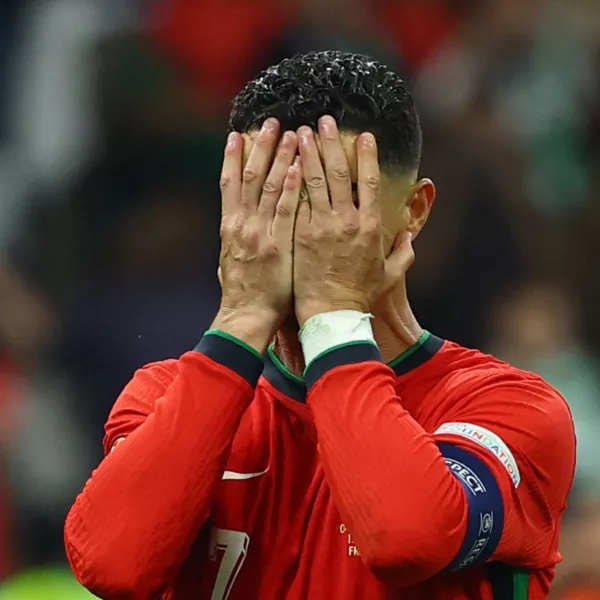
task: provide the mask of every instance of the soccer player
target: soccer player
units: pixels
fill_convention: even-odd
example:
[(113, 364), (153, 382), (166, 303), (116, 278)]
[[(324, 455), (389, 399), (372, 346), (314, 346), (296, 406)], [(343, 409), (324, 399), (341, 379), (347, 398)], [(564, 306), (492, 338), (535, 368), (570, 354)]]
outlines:
[(116, 403), (106, 426), (105, 457), (77, 499), (66, 521), (66, 548), (77, 578), (94, 593), (105, 599), (222, 600), (394, 600), (539, 600), (547, 597), (556, 564), (560, 519), (573, 478), (575, 443), (570, 411), (558, 393), (538, 377), (424, 331), (413, 316), (406, 297), (405, 274), (413, 259), (411, 240), (425, 224), (435, 196), (433, 183), (417, 178), (421, 141), (418, 115), (401, 79), (382, 65), (359, 55), (324, 52), (295, 57), (267, 70), (246, 86), (234, 102), (222, 173), (221, 306), (211, 330), (205, 333), (196, 349), (176, 359), (150, 365), (137, 372)]

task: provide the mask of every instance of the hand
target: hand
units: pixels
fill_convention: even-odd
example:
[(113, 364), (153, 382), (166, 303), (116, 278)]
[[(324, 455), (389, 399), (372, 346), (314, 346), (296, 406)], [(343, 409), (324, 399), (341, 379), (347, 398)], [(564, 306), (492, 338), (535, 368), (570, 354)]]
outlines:
[(213, 326), (245, 341), (262, 353), (270, 342), (274, 333), (289, 311), (292, 303), (292, 268), (293, 234), (301, 183), (301, 174), (297, 151), (297, 135), (293, 132), (285, 132), (277, 150), (279, 135), (279, 123), (274, 119), (267, 119), (250, 154), (247, 164), (243, 167), (243, 137), (237, 133), (231, 133), (226, 147), (221, 179), (222, 205), (220, 272), (222, 287), (221, 308)]
[(379, 198), (380, 177), (376, 141), (371, 133), (362, 133), (357, 142), (358, 168), (358, 207), (354, 203), (349, 167), (335, 121), (330, 117), (323, 117), (318, 124), (322, 147), (324, 170), (313, 131), (307, 127), (300, 128), (298, 132), (303, 174), (310, 202), (301, 202), (296, 223), (294, 253), (294, 289), (296, 313), (300, 326), (316, 313), (347, 309), (369, 312), (377, 301), (391, 291), (402, 278), (407, 267), (404, 244), (386, 260), (382, 243)]

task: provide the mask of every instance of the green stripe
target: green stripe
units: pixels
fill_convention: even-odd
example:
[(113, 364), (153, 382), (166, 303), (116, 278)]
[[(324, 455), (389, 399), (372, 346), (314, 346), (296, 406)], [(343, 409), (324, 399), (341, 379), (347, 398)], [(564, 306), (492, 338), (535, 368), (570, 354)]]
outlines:
[(411, 347), (387, 365), (392, 368), (395, 368), (399, 364), (411, 356), (420, 349), (431, 336), (431, 332), (425, 331), (419, 339), (416, 344)]
[(259, 360), (263, 361), (263, 356), (254, 348), (242, 340), (232, 335), (220, 330), (209, 330), (204, 333), (204, 336), (210, 336), (208, 335), (217, 336), (226, 339), (236, 344), (256, 356)]
[(519, 569), (515, 569), (513, 572), (513, 600), (528, 600), (529, 592), (530, 574), (526, 571)]
[(300, 377), (287, 368), (276, 353), (272, 344), (268, 349), (268, 354), (272, 361), (277, 367), (286, 377), (295, 382), (299, 384), (304, 386), (304, 380)]

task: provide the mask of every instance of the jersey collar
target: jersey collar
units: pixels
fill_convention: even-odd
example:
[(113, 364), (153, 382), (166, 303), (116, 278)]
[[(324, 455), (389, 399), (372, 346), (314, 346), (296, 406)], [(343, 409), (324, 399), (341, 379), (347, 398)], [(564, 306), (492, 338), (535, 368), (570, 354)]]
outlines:
[[(269, 347), (265, 361), (263, 375), (276, 390), (288, 397), (302, 403), (306, 402), (306, 386), (303, 379), (290, 371), (279, 358), (272, 347)], [(408, 373), (425, 363), (435, 355), (443, 347), (444, 341), (426, 331), (416, 344), (388, 364), (399, 377)]]

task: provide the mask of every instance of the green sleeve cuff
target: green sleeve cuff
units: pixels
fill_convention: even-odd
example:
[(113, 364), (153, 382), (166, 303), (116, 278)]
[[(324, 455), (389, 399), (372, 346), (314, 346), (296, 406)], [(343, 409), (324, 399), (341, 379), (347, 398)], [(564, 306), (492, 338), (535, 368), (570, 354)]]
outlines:
[(259, 360), (263, 361), (263, 356), (254, 348), (242, 340), (232, 335), (220, 330), (209, 330), (204, 333), (204, 336), (208, 336), (212, 335), (217, 336), (230, 341), (240, 346), (250, 353), (254, 354)]
[(306, 385), (308, 389), (312, 388), (317, 382), (322, 377), (330, 371), (340, 366), (368, 362), (384, 362), (378, 348), (375, 344), (368, 342), (351, 342), (353, 343), (343, 344), (330, 349), (320, 355), (309, 364), (304, 375)]
[(235, 372), (246, 380), (251, 386), (255, 387), (262, 373), (264, 366), (263, 358), (255, 349), (236, 337), (218, 330), (209, 330), (204, 335), (195, 350), (207, 356), (216, 362)]

